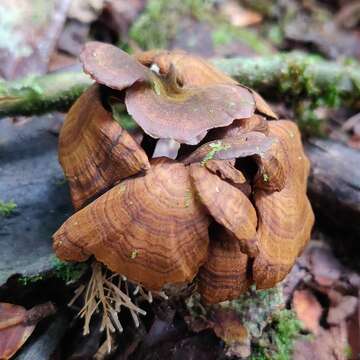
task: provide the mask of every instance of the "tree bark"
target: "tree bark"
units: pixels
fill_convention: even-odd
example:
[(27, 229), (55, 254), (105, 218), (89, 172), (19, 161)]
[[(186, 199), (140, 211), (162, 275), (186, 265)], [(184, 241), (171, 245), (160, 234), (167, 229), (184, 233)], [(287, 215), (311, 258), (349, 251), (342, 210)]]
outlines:
[(308, 191), (311, 202), (317, 216), (317, 222), (323, 228), (331, 231), (336, 230), (342, 235), (341, 241), (346, 245), (347, 240), (353, 243), (357, 251), (360, 251), (360, 245), (359, 241), (360, 231), (360, 151), (350, 148), (343, 144), (331, 140), (313, 139), (309, 139), (305, 145), (306, 152), (311, 162), (311, 171), (309, 179)]
[(69, 71), (56, 73), (40, 76), (31, 76), (15, 81), (0, 81), (0, 118), (11, 116), (28, 116), (42, 114), (54, 111), (66, 111), (73, 103), (92, 82), (89, 76), (79, 71)]

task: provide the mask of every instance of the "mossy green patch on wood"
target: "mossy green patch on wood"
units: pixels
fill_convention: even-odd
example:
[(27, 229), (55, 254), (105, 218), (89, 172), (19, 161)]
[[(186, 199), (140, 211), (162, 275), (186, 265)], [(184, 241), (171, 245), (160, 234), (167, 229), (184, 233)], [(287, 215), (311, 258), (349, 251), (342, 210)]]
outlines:
[(138, 126), (131, 116), (127, 113), (124, 104), (120, 103), (115, 103), (111, 105), (113, 119), (124, 129), (128, 131), (130, 131), (134, 130), (138, 128)]
[(0, 215), (6, 217), (12, 215), (17, 206), (17, 204), (12, 201), (4, 202), (0, 200)]
[(77, 281), (84, 273), (87, 268), (87, 263), (70, 263), (62, 261), (55, 256), (54, 256), (52, 260), (53, 268), (51, 271), (45, 273), (37, 274), (26, 276), (21, 276), (17, 279), (19, 283), (25, 286), (42, 281), (49, 278), (54, 277), (64, 281), (65, 283)]
[[(252, 353), (248, 360), (287, 360), (291, 359), (294, 343), (296, 339), (300, 336), (301, 325), (294, 312), (283, 308), (284, 302), (281, 285), (279, 285), (271, 289), (265, 290), (256, 290), (254, 286), (247, 292), (236, 299), (230, 301), (226, 301), (216, 305), (206, 306), (202, 305), (199, 294), (195, 294), (186, 300), (186, 305), (192, 320), (201, 319), (205, 322), (212, 318), (212, 312), (221, 310), (235, 312), (241, 324), (247, 329), (252, 346)], [(230, 344), (225, 344), (226, 348), (232, 345)]]
[(217, 153), (221, 151), (226, 150), (230, 148), (230, 145), (228, 144), (224, 144), (220, 139), (219, 141), (212, 143), (209, 144), (210, 149), (209, 151), (200, 163), (203, 166), (205, 166), (208, 161), (213, 159), (216, 153)]
[(301, 324), (292, 310), (283, 309), (274, 314), (272, 322), (268, 329), (265, 329), (263, 337), (255, 344), (250, 360), (287, 360), (291, 359), (295, 340), (300, 336)]
[(271, 52), (270, 47), (264, 40), (259, 37), (255, 31), (234, 26), (228, 22), (225, 18), (221, 17), (215, 9), (213, 0), (185, 0), (181, 1), (173, 0), (150, 0), (147, 5), (143, 13), (134, 24), (130, 30), (130, 36), (142, 49), (163, 48), (167, 48), (171, 40), (173, 40), (181, 29), (181, 25), (185, 18), (190, 18), (209, 24), (212, 30), (211, 36), (214, 46), (226, 45), (234, 41), (240, 41), (259, 54), (268, 54)]
[(71, 263), (62, 261), (56, 257), (54, 257), (53, 261), (54, 267), (54, 271), (53, 269), (54, 276), (66, 282), (75, 281), (76, 281), (80, 278), (87, 268), (87, 264), (85, 263)]
[(251, 49), (253, 49), (256, 53), (265, 55), (271, 52), (269, 45), (265, 41), (259, 37), (255, 31), (243, 28), (236, 27), (228, 23), (224, 20), (220, 21), (213, 22), (214, 29), (212, 33), (212, 37), (213, 41), (215, 47), (221, 45), (226, 45), (236, 41), (240, 41), (247, 45)]
[(203, 17), (207, 14), (211, 1), (203, 0), (185, 0), (181, 1), (173, 0), (150, 0), (147, 4), (146, 9), (133, 25), (129, 33), (131, 38), (136, 41), (139, 46), (144, 49), (161, 48), (166, 48), (169, 42), (176, 34), (182, 17), (191, 16), (198, 19)]

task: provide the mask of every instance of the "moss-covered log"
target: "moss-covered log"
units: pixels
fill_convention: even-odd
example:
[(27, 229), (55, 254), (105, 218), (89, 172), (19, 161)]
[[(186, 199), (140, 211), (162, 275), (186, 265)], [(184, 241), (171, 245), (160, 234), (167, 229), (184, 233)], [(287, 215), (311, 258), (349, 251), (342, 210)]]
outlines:
[[(251, 58), (217, 59), (212, 61), (217, 67), (242, 83), (259, 91), (266, 97), (266, 91), (271, 90), (271, 97), (275, 94), (284, 95), (295, 100), (306, 99), (322, 99), (324, 104), (331, 106), (337, 106), (343, 104), (354, 106), (359, 105), (360, 99), (360, 68), (353, 65), (344, 65), (333, 62), (321, 60), (311, 56), (293, 53)], [(80, 72), (63, 72), (49, 75), (28, 77), (21, 80), (8, 82), (4, 81), (0, 82), (0, 117), (20, 115), (27, 115), (40, 114), (53, 111), (66, 110), (75, 100), (91, 83), (90, 77)]]
[[(294, 98), (295, 101), (301, 99), (318, 99), (323, 101), (323, 104), (330, 106), (338, 106), (342, 104), (351, 105), (359, 105), (360, 99), (360, 70), (358, 64), (341, 64), (334, 62), (322, 60), (314, 56), (297, 53), (289, 53), (263, 57), (249, 58), (217, 59), (212, 62), (220, 69), (240, 82), (261, 92), (266, 96), (266, 90), (271, 89), (279, 94)], [(273, 97), (274, 92), (270, 93)]]
[(90, 78), (81, 72), (74, 72), (68, 72), (56, 73), (40, 76), (31, 76), (15, 81), (0, 81), (0, 118), (8, 116), (25, 116), (41, 114), (54, 111), (66, 111), (72, 104), (92, 82)]

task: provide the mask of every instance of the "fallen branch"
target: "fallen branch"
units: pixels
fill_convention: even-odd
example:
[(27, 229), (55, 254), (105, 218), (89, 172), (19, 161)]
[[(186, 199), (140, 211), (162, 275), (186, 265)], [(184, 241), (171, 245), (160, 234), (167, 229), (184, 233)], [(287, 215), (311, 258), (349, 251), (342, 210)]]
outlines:
[(341, 104), (345, 104), (350, 105), (360, 101), (360, 68), (356, 65), (345, 65), (334, 62), (322, 60), (314, 56), (297, 53), (289, 53), (253, 58), (244, 58), (222, 59), (214, 60), (213, 63), (220, 69), (240, 82), (261, 92), (271, 89), (277, 91), (279, 95), (286, 95), (293, 97), (297, 100), (301, 97), (311, 99), (323, 98), (326, 104), (330, 106), (337, 106)]
[(309, 179), (308, 190), (310, 199), (317, 216), (318, 225), (322, 225), (323, 229), (331, 230), (338, 229), (342, 235), (339, 245), (346, 247), (351, 241), (353, 246), (348, 248), (355, 249), (358, 253), (360, 250), (359, 239), (360, 229), (360, 152), (345, 145), (331, 140), (313, 139), (309, 139), (305, 145), (305, 150), (311, 161), (311, 173)]
[[(252, 58), (217, 59), (212, 61), (218, 68), (245, 85), (256, 89), (264, 94), (271, 89), (271, 94), (285, 95), (296, 100), (303, 99), (324, 99), (325, 104), (332, 106), (343, 104), (349, 105), (356, 104), (360, 99), (360, 69), (350, 65), (343, 65), (328, 61), (320, 60), (312, 56), (295, 53), (284, 54)], [(23, 115), (32, 115), (55, 111), (65, 111), (92, 82), (88, 76), (80, 72), (64, 72), (40, 76), (32, 76), (16, 81), (0, 82), (0, 117)]]
[(54, 111), (66, 111), (72, 104), (93, 81), (85, 74), (81, 72), (68, 72), (56, 73), (40, 76), (30, 76), (20, 80), (14, 81), (0, 81), (0, 118), (10, 116), (26, 116), (42, 114)]

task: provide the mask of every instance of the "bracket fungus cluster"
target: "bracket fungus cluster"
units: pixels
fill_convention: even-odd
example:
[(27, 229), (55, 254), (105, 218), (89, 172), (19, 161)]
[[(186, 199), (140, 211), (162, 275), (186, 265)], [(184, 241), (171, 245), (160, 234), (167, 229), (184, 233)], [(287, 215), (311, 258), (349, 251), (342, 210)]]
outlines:
[[(70, 110), (60, 134), (59, 159), (69, 183), (75, 212), (54, 235), (54, 248), (59, 259), (70, 261), (84, 261), (93, 256), (109, 269), (150, 290), (159, 291), (168, 285), (196, 282), (204, 303), (215, 303), (236, 298), (253, 284), (262, 289), (272, 287), (284, 278), (309, 239), (314, 217), (306, 193), (309, 163), (304, 153), (298, 128), (293, 122), (278, 119), (260, 95), (221, 73), (203, 60), (181, 51), (151, 51), (132, 56), (111, 45), (93, 42), (87, 44), (81, 55), (84, 71), (92, 76), (96, 83), (80, 97)], [(127, 130), (114, 120), (113, 104), (121, 105), (124, 112), (131, 116), (135, 124), (135, 130)]]

